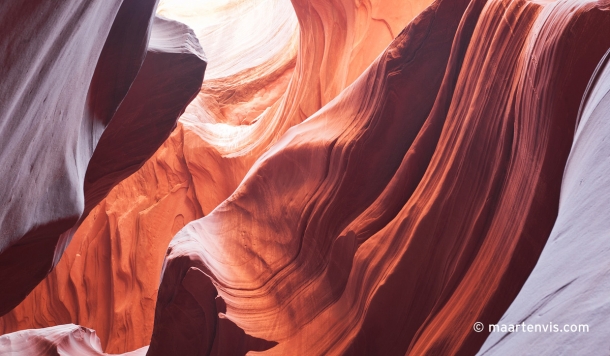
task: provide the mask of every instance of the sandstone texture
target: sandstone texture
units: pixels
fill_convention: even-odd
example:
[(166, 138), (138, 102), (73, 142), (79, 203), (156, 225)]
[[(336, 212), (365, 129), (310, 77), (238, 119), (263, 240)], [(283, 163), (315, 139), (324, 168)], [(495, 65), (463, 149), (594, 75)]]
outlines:
[[(175, 234), (189, 222), (208, 214), (234, 191), (255, 161), (290, 127), (302, 121), (336, 96), (359, 75), (383, 50), (409, 21), (428, 5), (429, 1), (364, 2), (355, 10), (351, 1), (305, 1), (297, 2), (266, 0), (262, 1), (232, 1), (212, 9), (203, 1), (196, 9), (179, 7), (179, 2), (161, 1), (158, 7), (159, 15), (171, 17), (191, 26), (211, 60), (205, 74), (206, 79), (198, 95), (182, 116), (178, 126), (152, 157), (134, 174), (119, 184), (95, 207), (76, 232), (65, 256), (48, 278), (43, 281), (22, 304), (0, 320), (0, 330), (5, 332), (72, 323), (95, 329), (106, 352), (126, 352), (149, 344), (153, 328), (154, 312), (162, 266), (168, 244)], [(110, 155), (99, 167), (117, 166), (113, 175), (119, 177), (133, 153), (124, 151), (118, 153), (123, 159), (115, 162)], [(154, 128), (143, 127), (116, 138), (131, 140), (150, 140), (146, 135), (154, 135)], [(155, 103), (154, 112), (162, 107), (154, 100), (130, 110), (141, 110)], [(168, 77), (177, 75), (169, 70)], [(157, 75), (164, 75), (160, 67)]]
[[(0, 4), (1, 61), (0, 65), (3, 81), (0, 91), (2, 110), (0, 119), (1, 201), (0, 223), (2, 234), (0, 241), (0, 314), (4, 315), (20, 303), (59, 261), (74, 233), (93, 207), (97, 205), (119, 181), (137, 170), (157, 149), (175, 127), (176, 121), (199, 90), (206, 64), (196, 37), (183, 25), (167, 20), (153, 20), (156, 1), (65, 1), (57, 4), (44, 1), (12, 2)], [(69, 286), (61, 285), (60, 289), (75, 299), (79, 297)], [(177, 69), (170, 74), (171, 64)]]
[[(89, 1), (68, 0), (52, 6), (41, 1), (0, 5), (0, 71), (8, 80), (0, 88), (0, 151), (3, 178), (0, 253), (0, 354), (17, 355), (491, 355), (604, 354), (608, 349), (608, 205), (610, 141), (610, 2), (594, 0), (331, 0)], [(588, 324), (587, 333), (494, 333), (473, 331), (473, 324)]]
[[(279, 343), (261, 353), (270, 355), (475, 354), (488, 335), (471, 330), (475, 322), (493, 323), (502, 316), (531, 272), (556, 220), (563, 169), (569, 153), (580, 102), (599, 60), (610, 46), (610, 38), (597, 29), (610, 26), (610, 13), (596, 2), (559, 1), (551, 3), (519, 1), (437, 1), (416, 18), (351, 86), (304, 122), (291, 128), (256, 161), (234, 193), (206, 216), (185, 226), (172, 241), (164, 264), (149, 355), (172, 351), (205, 354), (223, 342), (213, 324), (221, 318), (229, 318), (250, 336)], [(218, 298), (212, 289), (214, 286), (227, 310), (216, 319)]]
[[(2, 355), (11, 356), (34, 355), (53, 355), (106, 356), (111, 354), (103, 353), (99, 338), (93, 330), (72, 324), (67, 324), (48, 328), (24, 330), (0, 336), (0, 351), (2, 351)], [(147, 346), (140, 349), (122, 354), (120, 356), (146, 356)]]
[[(523, 355), (560, 354), (602, 354), (610, 349), (610, 340), (606, 337), (610, 322), (607, 317), (609, 311), (608, 296), (610, 285), (608, 274), (610, 268), (606, 253), (610, 245), (608, 234), (610, 224), (607, 215), (610, 190), (610, 147), (607, 141), (610, 134), (610, 51), (600, 63), (583, 100), (576, 132), (563, 176), (558, 216), (548, 241), (535, 267), (524, 286), (499, 322), (505, 324), (557, 325), (561, 332), (533, 333), (494, 333), (489, 335), (478, 355), (511, 355), (516, 350), (524, 350)], [(588, 332), (567, 332), (562, 329), (567, 325), (588, 325)]]

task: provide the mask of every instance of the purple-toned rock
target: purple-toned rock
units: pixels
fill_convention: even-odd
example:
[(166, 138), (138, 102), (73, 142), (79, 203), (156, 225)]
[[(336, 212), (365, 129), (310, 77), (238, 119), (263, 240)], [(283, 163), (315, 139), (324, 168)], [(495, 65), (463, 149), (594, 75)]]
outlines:
[(56, 265), (76, 229), (92, 207), (96, 205), (114, 185), (134, 171), (150, 157), (174, 128), (176, 120), (199, 90), (206, 64), (198, 41), (185, 25), (157, 18), (153, 23), (156, 0), (105, 0), (52, 2), (35, 0), (26, 2), (10, 1), (0, 3), (0, 77), (4, 78), (0, 91), (0, 206), (0, 283), (3, 291), (0, 295), (0, 315), (5, 314), (18, 304)]

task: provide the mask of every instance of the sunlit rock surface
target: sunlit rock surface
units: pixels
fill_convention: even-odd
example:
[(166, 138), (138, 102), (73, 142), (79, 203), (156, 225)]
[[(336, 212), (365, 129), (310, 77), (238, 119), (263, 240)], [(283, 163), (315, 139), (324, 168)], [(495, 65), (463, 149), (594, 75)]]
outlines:
[[(3, 108), (1, 126), (2, 198), (0, 265), (0, 313), (5, 314), (22, 301), (59, 261), (74, 232), (93, 207), (97, 205), (117, 183), (137, 170), (169, 136), (187, 105), (198, 94), (206, 65), (201, 48), (192, 32), (183, 24), (154, 17), (155, 1), (87, 2), (68, 1), (51, 7), (42, 0), (23, 3), (4, 3), (0, 6), (2, 59), (0, 66), (5, 79), (0, 90)], [(71, 278), (65, 281), (53, 274), (40, 285), (21, 306), (2, 318), (1, 324), (4, 332), (30, 327), (49, 326), (71, 322), (70, 315), (90, 315), (94, 318), (105, 310), (83, 298), (70, 281), (92, 285), (107, 297), (109, 285), (103, 283), (104, 274), (115, 277), (109, 263), (106, 270), (93, 264), (88, 265), (91, 274), (87, 275), (86, 270), (58, 269), (59, 274)], [(74, 259), (75, 254), (69, 252), (67, 259)], [(107, 303), (109, 298), (103, 297), (99, 303)], [(106, 314), (98, 320), (108, 320)]]
[[(103, 356), (110, 355), (103, 352), (99, 339), (93, 330), (72, 324), (58, 326), (41, 329), (33, 329), (16, 332), (0, 336), (0, 351), (2, 355), (11, 356), (36, 355), (54, 355)], [(149, 348), (145, 347), (134, 351), (121, 354), (123, 356), (144, 356)]]
[[(563, 178), (558, 216), (548, 241), (535, 268), (517, 297), (499, 322), (503, 324), (538, 324), (545, 326), (555, 325), (560, 332), (530, 333), (526, 332), (504, 333), (492, 333), (478, 354), (482, 355), (513, 355), (515, 350), (526, 350), (529, 355), (555, 354), (592, 355), (610, 351), (610, 341), (606, 336), (610, 327), (608, 295), (610, 288), (610, 264), (608, 260), (610, 222), (607, 217), (610, 199), (610, 146), (608, 142), (610, 135), (610, 52), (608, 52), (592, 81), (584, 100), (580, 118)], [(587, 325), (588, 331), (567, 332), (562, 329), (567, 325)]]
[[(0, 74), (3, 79), (0, 96), (2, 110), (0, 118), (0, 155), (2, 188), (0, 192), (0, 228), (2, 232), (0, 243), (0, 283), (4, 291), (0, 294), (0, 315), (5, 314), (18, 304), (48, 273), (59, 261), (77, 226), (87, 214), (87, 206), (95, 206), (102, 198), (83, 188), (88, 163), (94, 162), (94, 150), (102, 156), (120, 148), (122, 143), (108, 140), (103, 145), (98, 142), (106, 129), (128, 128), (122, 118), (114, 120), (115, 114), (141, 67), (149, 37), (150, 18), (156, 1), (92, 1), (85, 3), (73, 0), (55, 4), (43, 1), (3, 2), (0, 6), (0, 52)], [(144, 145), (135, 153), (144, 153), (155, 149), (153, 143)]]
[[(203, 354), (220, 340), (211, 330), (215, 317), (213, 283), (228, 309), (222, 316), (230, 319), (251, 336), (279, 343), (263, 354), (442, 355), (475, 354), (488, 334), (472, 332), (474, 322), (495, 323), (517, 294), (535, 264), (556, 219), (562, 173), (569, 152), (580, 101), (596, 65), (610, 45), (610, 38), (597, 29), (610, 26), (610, 13), (595, 2), (560, 1), (552, 3), (517, 1), (438, 1), (421, 14), (353, 84), (305, 122), (295, 126), (259, 158), (235, 192), (208, 215), (184, 227), (172, 241), (164, 266), (149, 355), (177, 352)], [(213, 281), (201, 292), (192, 286), (204, 286), (206, 277)]]
[(27, 353), (40, 355), (49, 354), (58, 354), (63, 355), (78, 352), (85, 355), (102, 355), (101, 346), (95, 332), (89, 329), (77, 326), (73, 325), (63, 325), (50, 328), (29, 330), (8, 334), (0, 336), (0, 349), (6, 355), (23, 355)]
[[(563, 350), (590, 351), (607, 348), (602, 333), (606, 320), (603, 248), (604, 188), (607, 74), (598, 64), (610, 46), (610, 4), (606, 1), (446, 0), (428, 1), (258, 1), (161, 1), (158, 13), (191, 25), (211, 59), (204, 84), (175, 129), (156, 152), (137, 172), (114, 187), (82, 223), (57, 268), (26, 300), (1, 320), (4, 332), (78, 322), (86, 328), (71, 325), (13, 333), (0, 338), (0, 353), (49, 354), (23, 342), (24, 338), (52, 340), (44, 345), (78, 345), (92, 354), (134, 352), (155, 355), (451, 355), (534, 353), (552, 355)], [(495, 323), (503, 319), (587, 317), (593, 332), (559, 340), (557, 335), (543, 335), (539, 346), (533, 335), (474, 333), (474, 322)], [(124, 179), (126, 166), (109, 159), (102, 165), (89, 164), (85, 184), (96, 182), (102, 198), (113, 179)], [(118, 130), (115, 137), (130, 142), (149, 129)], [(560, 273), (561, 260), (574, 266), (569, 273)], [(580, 232), (590, 239), (582, 247)]]
[(159, 13), (191, 25), (210, 59), (204, 84), (199, 95), (187, 109), (175, 131), (150, 160), (135, 174), (116, 187), (91, 213), (82, 225), (57, 268), (20, 306), (0, 321), (5, 332), (74, 322), (96, 330), (106, 352), (123, 352), (150, 344), (155, 304), (163, 260), (169, 241), (187, 223), (206, 215), (233, 192), (256, 159), (290, 127), (299, 123), (333, 98), (359, 75), (383, 50), (405, 25), (427, 5), (429, 1), (362, 2), (356, 10), (351, 2), (305, 1), (293, 4), (287, 0), (202, 2), (183, 4), (163, 0), (159, 5)]

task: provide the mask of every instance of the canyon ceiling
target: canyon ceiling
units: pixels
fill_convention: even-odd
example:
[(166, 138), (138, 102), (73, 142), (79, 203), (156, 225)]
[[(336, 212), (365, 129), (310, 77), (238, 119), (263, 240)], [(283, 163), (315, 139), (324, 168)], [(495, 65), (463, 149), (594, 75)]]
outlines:
[[(607, 355), (610, 349), (610, 65), (610, 0), (5, 0), (0, 3), (0, 355), (362, 355)], [(492, 332), (486, 325), (497, 324), (587, 324), (587, 332)]]

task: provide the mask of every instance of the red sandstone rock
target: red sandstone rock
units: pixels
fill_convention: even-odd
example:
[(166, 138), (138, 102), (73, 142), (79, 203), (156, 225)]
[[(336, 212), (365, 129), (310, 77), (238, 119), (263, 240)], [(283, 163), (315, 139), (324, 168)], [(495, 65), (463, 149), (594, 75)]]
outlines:
[[(149, 355), (166, 354), (170, 352), (204, 354), (203, 347), (193, 342), (212, 344), (223, 341), (212, 334), (189, 337), (189, 330), (203, 330), (211, 312), (183, 285), (188, 270), (196, 268), (213, 277), (220, 294), (227, 303), (227, 314), (232, 321), (233, 307), (253, 316), (239, 320), (237, 324), (256, 337), (281, 342), (269, 352), (321, 353), (332, 345), (319, 341), (308, 344), (306, 335), (298, 345), (282, 344), (301, 327), (307, 327), (314, 316), (333, 304), (341, 296), (359, 238), (353, 232), (338, 236), (347, 223), (373, 203), (389, 182), (429, 114), (442, 81), (454, 36), (468, 1), (453, 3), (449, 1), (435, 4), (399, 35), (387, 51), (351, 86), (338, 98), (304, 123), (294, 127), (256, 163), (236, 192), (209, 215), (189, 225), (179, 233), (170, 246), (158, 298), (154, 330)], [(329, 336), (336, 325), (312, 326), (321, 335)], [(446, 95), (450, 95), (455, 73), (448, 75)], [(456, 57), (451, 63), (458, 66), (462, 60)], [(353, 324), (348, 318), (343, 327)], [(183, 315), (176, 310), (190, 310)], [(238, 308), (237, 300), (246, 303)]]
[[(3, 3), (0, 7), (1, 52), (5, 54), (0, 65), (4, 80), (0, 93), (3, 108), (0, 132), (3, 187), (0, 191), (3, 208), (0, 223), (3, 233), (0, 243), (0, 284), (4, 287), (0, 299), (0, 314), (5, 314), (18, 304), (49, 272), (58, 262), (78, 225), (114, 184), (138, 168), (156, 149), (171, 131), (177, 118), (198, 90), (205, 65), (195, 38), (176, 38), (188, 42), (188, 46), (153, 41), (150, 48), (155, 53), (157, 64), (143, 62), (148, 44), (150, 23), (156, 1), (130, 1), (116, 1), (70, 1), (54, 4), (38, 1)], [(187, 72), (188, 81), (177, 79), (178, 74), (160, 76), (150, 71), (187, 57), (179, 65), (188, 62), (195, 72)], [(154, 93), (174, 80), (182, 86), (162, 102)], [(141, 100), (149, 95), (164, 108), (151, 115), (143, 110), (146, 101)], [(150, 140), (146, 140), (139, 131), (144, 117)], [(176, 35), (165, 31), (159, 38), (166, 42)], [(128, 159), (120, 163), (120, 154), (126, 154)], [(137, 141), (126, 143), (136, 135), (140, 136)], [(143, 78), (155, 74), (154, 80)]]
[[(296, 62), (288, 55), (213, 81), (200, 94), (172, 135), (138, 172), (113, 189), (92, 212), (59, 267), (16, 311), (2, 320), (16, 326), (40, 310), (47, 314), (35, 324), (75, 320), (98, 327), (106, 351), (118, 352), (143, 346), (151, 332), (150, 313), (167, 237), (178, 232), (166, 252), (149, 355), (241, 355), (250, 350), (262, 354), (434, 355), (475, 354), (489, 333), (472, 331), (473, 322), (495, 323), (517, 295), (534, 266), (552, 228), (570, 230), (574, 218), (599, 224), (578, 226), (594, 238), (604, 225), (592, 218), (591, 201), (602, 211), (603, 180), (596, 180), (585, 196), (576, 193), (577, 172), (585, 179), (603, 176), (603, 121), (605, 106), (605, 78), (587, 99), (563, 185), (567, 202), (559, 207), (559, 220), (555, 223), (562, 177), (583, 94), (600, 58), (610, 46), (610, 39), (602, 29), (610, 28), (610, 14), (605, 3), (570, 0), (535, 2), (520, 0), (439, 0), (418, 16), (360, 76), (349, 74), (361, 65), (349, 49), (366, 47), (341, 42), (350, 37), (351, 2), (293, 1), (301, 25), (301, 47)], [(596, 275), (596, 282), (607, 272), (592, 249), (580, 251), (596, 265), (558, 278), (556, 258), (567, 258), (576, 245), (572, 244), (550, 246), (521, 293), (507, 314), (508, 321), (532, 312), (546, 291), (571, 290), (560, 298), (571, 301), (594, 286), (584, 278)], [(101, 353), (100, 342), (88, 336), (72, 343), (73, 335), (92, 331), (71, 326), (5, 335), (4, 340), (19, 340), (24, 334), (53, 340), (49, 345), (78, 344)], [(498, 354), (516, 352), (534, 341), (512, 336), (502, 343), (492, 336), (482, 351)], [(606, 310), (590, 310), (585, 302), (577, 309), (592, 317)], [(578, 338), (603, 347), (600, 334)], [(109, 170), (121, 178), (130, 167), (118, 165)], [(603, 290), (594, 290), (594, 299), (603, 304)], [(26, 346), (21, 352), (46, 353)], [(100, 184), (100, 198), (111, 184)], [(595, 319), (599, 328), (605, 326), (603, 316)], [(556, 316), (564, 310), (554, 303)], [(571, 284), (567, 276), (582, 280)]]
[(196, 96), (201, 86), (206, 65), (202, 50), (193, 32), (184, 24), (155, 16), (145, 59), (127, 94), (100, 139), (87, 169), (84, 188), (86, 195), (91, 198), (87, 201), (86, 214), (101, 201), (115, 185), (139, 169), (167, 138), (176, 126), (177, 118), (185, 111), (186, 107)]
[[(47, 279), (16, 309), (0, 320), (0, 330), (7, 332), (28, 328), (74, 323), (95, 329), (106, 352), (124, 352), (149, 344), (153, 326), (154, 310), (163, 260), (169, 240), (186, 224), (207, 214), (234, 191), (254, 161), (290, 127), (318, 109), (358, 76), (395, 36), (429, 1), (392, 1), (365, 3), (354, 13), (351, 2), (308, 1), (300, 3), (301, 38), (308, 38), (299, 46), (299, 24), (290, 1), (267, 0), (254, 2), (233, 2), (230, 8), (221, 7), (218, 19), (204, 8), (179, 17), (160, 2), (161, 13), (184, 21), (193, 26), (208, 54), (215, 57), (206, 70), (206, 79), (199, 95), (186, 111), (178, 127), (150, 160), (136, 173), (121, 183), (93, 210), (77, 232), (59, 264)], [(285, 34), (274, 35), (276, 30), (259, 29), (264, 24), (278, 26)], [(242, 29), (249, 22), (256, 31), (236, 33), (232, 25)], [(236, 37), (243, 48), (232, 45)], [(401, 10), (396, 12), (389, 11), (390, 7)], [(252, 43), (265, 48), (256, 49)], [(264, 60), (257, 59), (263, 52)]]
[[(607, 215), (610, 192), (610, 146), (607, 141), (610, 134), (610, 50), (600, 64), (599, 71), (592, 78), (590, 87), (581, 108), (578, 125), (563, 177), (558, 217), (538, 262), (519, 294), (499, 322), (506, 325), (524, 324), (548, 328), (546, 332), (499, 332), (490, 334), (480, 351), (480, 355), (511, 355), (516, 350), (528, 350), (529, 354), (550, 355), (554, 354), (591, 355), (602, 353), (610, 348), (607, 331), (610, 326), (608, 315), (609, 262), (606, 254), (610, 244), (607, 233), (610, 228)], [(588, 329), (575, 329), (586, 325)]]
[[(595, 28), (610, 26), (610, 15), (591, 3), (564, 1), (545, 4), (521, 1), (496, 1), (471, 3), (463, 18), (467, 3), (439, 1), (417, 18), (354, 84), (312, 117), (291, 129), (255, 163), (233, 195), (205, 217), (187, 225), (171, 242), (160, 288), (150, 355), (172, 352), (205, 354), (199, 343), (221, 342), (211, 333), (194, 336), (186, 331), (203, 330), (213, 310), (204, 307), (213, 293), (199, 294), (186, 287), (187, 273), (195, 267), (210, 278), (227, 305), (226, 316), (251, 336), (279, 343), (264, 354), (414, 354), (472, 354), (479, 348), (487, 334), (472, 332), (474, 321), (495, 322), (512, 301), (533, 267), (555, 221), (562, 170), (567, 157), (580, 99), (599, 59), (610, 45), (610, 38)], [(452, 60), (443, 86), (441, 82), (456, 31)], [(434, 134), (436, 121), (445, 121), (439, 136)], [(439, 103), (431, 110), (440, 87)]]

